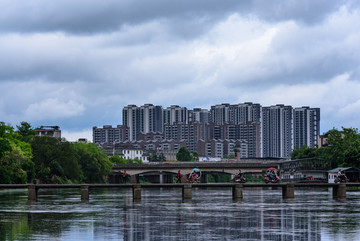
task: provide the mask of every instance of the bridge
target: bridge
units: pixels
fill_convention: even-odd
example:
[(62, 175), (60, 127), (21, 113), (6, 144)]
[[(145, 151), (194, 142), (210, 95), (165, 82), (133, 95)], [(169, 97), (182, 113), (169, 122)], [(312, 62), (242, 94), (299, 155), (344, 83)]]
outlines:
[(131, 183), (139, 183), (139, 176), (157, 176), (158, 178), (157, 183), (172, 183), (173, 178), (177, 173), (179, 169), (184, 178), (186, 176), (195, 168), (199, 168), (202, 173), (201, 182), (207, 182), (207, 175), (214, 174), (227, 174), (229, 175), (237, 173), (240, 168), (244, 174), (245, 173), (255, 176), (259, 176), (263, 174), (265, 170), (271, 167), (279, 168), (279, 159), (251, 159), (249, 160), (236, 161), (218, 162), (170, 162), (158, 163), (136, 164), (116, 164), (113, 166), (112, 173), (109, 177), (111, 183), (115, 183), (116, 177), (121, 176), (124, 171), (124, 169), (131, 179)]
[[(141, 190), (144, 188), (175, 188), (182, 189), (182, 198), (184, 202), (191, 201), (192, 199), (192, 187), (202, 188), (232, 188), (232, 197), (234, 201), (239, 201), (243, 199), (243, 188), (252, 188), (256, 187), (261, 188), (265, 187), (278, 188), (282, 188), (282, 198), (295, 198), (295, 188), (298, 187), (323, 188), (333, 188), (333, 198), (345, 199), (347, 187), (360, 187), (360, 183), (343, 183), (339, 184), (329, 183), (275, 183), (270, 184), (260, 183), (247, 183), (243, 184), (225, 183), (196, 183), (194, 184), (186, 183), (184, 184), (0, 184), (0, 189), (11, 189), (28, 188), (28, 201), (34, 201), (38, 200), (38, 190), (41, 189), (75, 188), (81, 188), (81, 201), (88, 201), (90, 196), (90, 190), (96, 188), (131, 188), (132, 190), (133, 201), (137, 202), (141, 201)], [(211, 192), (211, 189), (208, 191)]]

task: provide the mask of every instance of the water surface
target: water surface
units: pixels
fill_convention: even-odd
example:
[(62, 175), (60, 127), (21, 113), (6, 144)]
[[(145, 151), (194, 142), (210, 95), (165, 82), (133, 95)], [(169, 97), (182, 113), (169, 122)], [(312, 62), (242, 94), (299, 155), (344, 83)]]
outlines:
[(281, 189), (276, 190), (262, 189), (245, 189), (243, 201), (233, 202), (231, 188), (193, 188), (193, 201), (183, 203), (181, 189), (151, 188), (142, 189), (142, 200), (138, 203), (133, 203), (131, 189), (96, 189), (90, 190), (90, 199), (87, 203), (80, 200), (80, 189), (39, 190), (38, 202), (29, 202), (27, 198), (27, 190), (0, 190), (0, 240), (177, 240), (319, 240), (359, 240), (360, 234), (360, 192), (347, 192), (347, 200), (337, 200), (332, 198), (332, 189), (323, 189), (319, 188), (311, 189), (295, 189), (295, 199), (283, 199), (281, 195)]

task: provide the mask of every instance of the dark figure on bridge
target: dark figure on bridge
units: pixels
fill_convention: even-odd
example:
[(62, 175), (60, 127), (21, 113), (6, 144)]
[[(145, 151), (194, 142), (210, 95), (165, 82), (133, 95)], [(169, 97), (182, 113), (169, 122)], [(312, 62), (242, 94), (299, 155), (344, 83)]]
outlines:
[(338, 176), (338, 177), (340, 180), (341, 181), (346, 181), (347, 177), (346, 176), (342, 171), (343, 170), (339, 169)]
[(126, 183), (127, 179), (127, 174), (125, 169), (122, 176), (123, 180), (123, 183)]
[(237, 178), (240, 178), (240, 180), (243, 176), (243, 174), (240, 169), (237, 175)]
[(181, 176), (180, 170), (178, 170), (176, 183), (181, 183), (181, 179), (182, 175)]

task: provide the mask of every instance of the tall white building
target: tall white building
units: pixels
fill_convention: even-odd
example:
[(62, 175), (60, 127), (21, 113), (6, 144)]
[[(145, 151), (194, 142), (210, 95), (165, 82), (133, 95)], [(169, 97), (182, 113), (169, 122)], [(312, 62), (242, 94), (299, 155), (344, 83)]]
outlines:
[(163, 123), (166, 124), (170, 124), (170, 125), (178, 123), (188, 124), (188, 111), (186, 107), (181, 107), (177, 105), (173, 105), (169, 107), (167, 107), (164, 111), (164, 119)]
[(160, 106), (155, 106), (151, 104), (146, 104), (140, 107), (139, 108), (139, 114), (140, 128), (140, 132), (146, 133), (153, 132), (162, 132), (163, 130), (163, 108)]
[(253, 122), (260, 123), (261, 119), (261, 105), (259, 104), (255, 104), (250, 102), (246, 102), (244, 103), (233, 105), (231, 105), (229, 109), (229, 120), (234, 124), (246, 124), (250, 122)]
[(145, 105), (138, 107), (135, 105), (129, 105), (123, 108), (123, 125), (129, 127), (129, 134), (130, 132), (129, 139), (130, 141), (137, 140), (138, 136), (140, 132), (144, 133), (155, 132), (163, 132), (163, 108), (160, 106), (155, 106), (151, 104), (145, 104)]
[(222, 124), (230, 122), (230, 111), (229, 113), (230, 108), (230, 104), (226, 103), (223, 103), (223, 104), (212, 106), (211, 105), (210, 114), (210, 122), (216, 123), (222, 125)]
[(294, 147), (301, 147), (304, 145), (311, 147), (315, 147), (317, 143), (317, 138), (320, 134), (320, 108), (311, 108), (306, 106), (304, 107), (294, 108), (293, 113), (294, 122), (293, 120), (294, 143)]
[(280, 104), (268, 107), (262, 107), (262, 157), (270, 157), (285, 158), (289, 158), (293, 148), (292, 135), (292, 130), (293, 110), (291, 106), (287, 106)]
[(189, 110), (189, 122), (198, 122), (204, 124), (209, 123), (210, 121), (210, 113), (207, 109), (195, 108), (193, 110)]

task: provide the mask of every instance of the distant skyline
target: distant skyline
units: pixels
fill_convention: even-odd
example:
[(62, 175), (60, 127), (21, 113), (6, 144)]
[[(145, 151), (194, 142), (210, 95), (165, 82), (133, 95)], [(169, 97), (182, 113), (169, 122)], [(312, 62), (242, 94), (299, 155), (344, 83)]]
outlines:
[(148, 103), (164, 106), (179, 105), (189, 109), (198, 108), (210, 109), (211, 105), (226, 103), (235, 104), (247, 102), (259, 103), (263, 106), (283, 104), (295, 107), (308, 106), (321, 109), (321, 134), (333, 128), (349, 127), (360, 128), (360, 2), (353, 0), (276, 0), (271, 2), (264, 0), (233, 0), (217, 1), (213, 0), (181, 1), (151, 0), (147, 1), (133, 0), (52, 1), (42, 0), (33, 1), (1, 0), (0, 5), (2, 12), (0, 19), (0, 120), (15, 127), (22, 121), (27, 121), (34, 127), (45, 125), (59, 125), (62, 131), (62, 136), (71, 141), (84, 137), (92, 141), (92, 127), (97, 126), (122, 124), (122, 108), (130, 104), (142, 105)]

